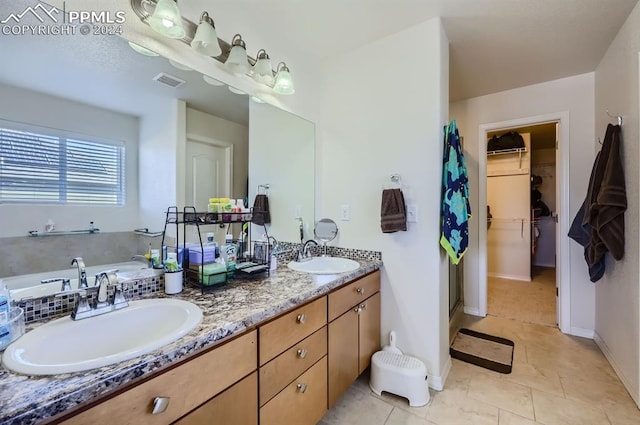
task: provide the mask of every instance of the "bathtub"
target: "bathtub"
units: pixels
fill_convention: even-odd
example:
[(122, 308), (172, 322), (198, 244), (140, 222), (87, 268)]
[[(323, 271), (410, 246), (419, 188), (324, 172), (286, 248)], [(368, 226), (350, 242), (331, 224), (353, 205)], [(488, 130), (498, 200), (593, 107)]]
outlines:
[[(38, 298), (52, 295), (61, 291), (62, 282), (57, 282), (41, 284), (41, 280), (56, 278), (65, 278), (70, 280), (72, 290), (78, 289), (78, 275), (77, 268), (72, 268), (48, 272), (22, 275), (0, 278), (0, 283), (5, 283), (10, 291), (12, 301), (19, 301), (26, 298)], [(94, 286), (95, 275), (103, 271), (116, 269), (119, 282), (161, 274), (162, 270), (150, 269), (140, 262), (129, 261), (131, 262), (116, 263), (94, 266), (87, 266), (85, 269), (89, 286)]]

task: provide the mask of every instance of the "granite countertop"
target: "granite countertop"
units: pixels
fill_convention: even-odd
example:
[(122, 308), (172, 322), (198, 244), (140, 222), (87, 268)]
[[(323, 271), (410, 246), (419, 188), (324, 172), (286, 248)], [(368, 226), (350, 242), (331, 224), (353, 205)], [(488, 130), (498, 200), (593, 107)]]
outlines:
[(200, 350), (218, 343), (221, 339), (240, 333), (311, 299), (327, 293), (337, 287), (380, 268), (383, 261), (356, 259), (362, 265), (358, 270), (348, 273), (329, 275), (315, 275), (292, 271), (282, 264), (266, 277), (249, 280), (234, 280), (222, 287), (201, 293), (200, 289), (187, 286), (182, 293), (172, 296), (161, 294), (162, 297), (172, 297), (191, 301), (203, 310), (203, 320), (193, 331), (176, 341), (146, 355), (113, 365), (78, 373), (39, 377), (31, 377), (13, 373), (0, 367), (0, 424), (34, 424), (109, 392), (135, 379), (178, 361)]

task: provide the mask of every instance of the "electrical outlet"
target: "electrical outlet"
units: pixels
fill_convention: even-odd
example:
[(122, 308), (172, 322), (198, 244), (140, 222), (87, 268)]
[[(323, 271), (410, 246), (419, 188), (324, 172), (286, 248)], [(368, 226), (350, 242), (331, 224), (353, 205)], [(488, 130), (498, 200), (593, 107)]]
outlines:
[(411, 205), (407, 205), (407, 211), (406, 209), (407, 217), (407, 222), (413, 223), (417, 223), (418, 221), (418, 210), (417, 205), (413, 204), (409, 204)]
[(344, 204), (346, 205), (341, 205), (341, 214), (340, 216), (342, 221), (349, 221), (350, 217), (350, 209), (349, 205), (348, 205)]

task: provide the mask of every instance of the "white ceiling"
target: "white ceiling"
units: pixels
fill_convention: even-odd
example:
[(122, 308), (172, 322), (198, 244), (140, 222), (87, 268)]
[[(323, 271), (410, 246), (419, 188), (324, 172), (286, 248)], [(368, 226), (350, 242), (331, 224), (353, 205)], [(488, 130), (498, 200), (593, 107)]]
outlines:
[[(287, 52), (297, 52), (317, 61), (322, 61), (434, 17), (440, 16), (450, 42), (450, 101), (457, 100), (578, 74), (593, 71), (626, 18), (638, 0), (329, 0), (319, 2), (297, 0), (192, 0), (179, 2), (184, 17), (197, 22), (202, 11), (208, 10), (216, 22), (219, 36), (228, 42), (237, 31), (245, 35), (249, 52), (253, 56), (258, 48), (266, 48), (276, 60), (286, 59)], [(0, 47), (3, 63), (0, 69), (0, 82), (27, 87), (138, 115), (143, 115), (144, 104), (159, 96), (187, 99), (193, 107), (236, 122), (246, 122), (248, 115), (248, 98), (230, 94), (226, 88), (207, 86), (197, 73), (175, 70), (164, 58), (144, 58), (127, 48), (119, 37), (91, 37), (92, 43), (87, 43), (87, 37), (38, 37), (2, 36)], [(189, 81), (184, 87), (173, 90), (150, 81), (161, 70)], [(35, 0), (0, 1), (0, 18), (34, 3)], [(380, 57), (371, 60), (394, 60), (393, 52), (380, 52)], [(286, 52), (272, 52), (269, 42), (286, 47)], [(259, 46), (250, 37), (260, 34), (265, 45)]]
[[(450, 43), (450, 101), (458, 100), (588, 72), (594, 71), (606, 50), (638, 0), (333, 0), (315, 1), (293, 0), (192, 0), (179, 3), (184, 16), (196, 21), (203, 10), (209, 11), (222, 38), (230, 40), (235, 32), (255, 32), (269, 35), (284, 42), (293, 49), (304, 51), (316, 58), (326, 59), (440, 15)], [(226, 17), (244, 16), (241, 27), (228, 28)], [(380, 52), (380, 57), (371, 60), (394, 60), (393, 52)], [(247, 40), (248, 49), (264, 47), (269, 51), (269, 46), (251, 46), (252, 40)]]

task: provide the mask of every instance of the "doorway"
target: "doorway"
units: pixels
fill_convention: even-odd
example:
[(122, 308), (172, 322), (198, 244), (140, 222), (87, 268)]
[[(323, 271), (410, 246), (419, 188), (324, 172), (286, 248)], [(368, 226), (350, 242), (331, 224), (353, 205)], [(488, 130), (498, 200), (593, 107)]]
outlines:
[[(568, 254), (569, 248), (567, 238), (560, 237), (567, 234), (569, 224), (568, 205), (568, 147), (563, 145), (562, 140), (568, 140), (569, 115), (565, 112), (480, 125), (479, 132), (479, 147), (479, 223), (488, 223), (479, 227), (480, 260), (478, 289), (479, 299), (479, 315), (487, 316), (490, 293), (490, 279), (506, 279), (497, 283), (492, 291), (500, 290), (500, 284), (507, 285), (511, 284), (510, 289), (515, 289), (519, 285), (531, 290), (536, 286), (530, 284), (538, 279), (547, 279), (546, 287), (551, 286), (546, 302), (561, 331), (566, 333), (570, 332), (570, 303)], [(487, 208), (489, 198), (487, 145), (490, 135), (504, 133), (514, 129), (525, 129), (540, 126), (551, 126), (555, 135), (553, 142), (554, 162), (547, 157), (541, 160), (537, 155), (531, 164), (531, 151), (529, 147), (529, 162), (527, 166), (519, 166), (512, 169), (507, 164), (507, 174), (517, 168), (526, 168), (526, 174), (521, 170), (527, 188), (522, 189), (519, 196), (527, 201), (526, 210), (519, 215), (506, 211), (504, 216), (494, 216), (491, 222), (487, 221), (489, 217)], [(489, 224), (503, 229), (493, 229), (504, 233), (511, 232), (512, 237), (525, 245), (528, 255), (523, 272), (499, 274), (492, 270), (493, 276), (489, 276), (491, 258), (487, 248), (490, 241)], [(540, 241), (541, 230), (535, 227), (541, 224), (531, 212), (531, 173), (540, 173), (546, 175), (547, 197), (545, 204), (551, 204), (555, 214), (547, 216), (554, 223), (548, 227), (555, 227), (555, 231), (545, 229), (546, 242), (550, 236), (555, 245), (550, 261), (547, 262), (551, 248), (546, 247), (543, 255), (536, 256), (532, 244)], [(548, 184), (555, 188), (555, 195), (548, 194)], [(525, 303), (531, 303), (530, 298), (522, 294)], [(507, 196), (502, 199), (504, 203), (508, 204), (511, 198)], [(554, 273), (549, 276), (550, 269), (555, 262)], [(513, 306), (517, 314), (519, 307), (514, 301)], [(518, 153), (519, 161), (523, 157)], [(540, 189), (539, 181), (536, 189)]]
[(213, 197), (229, 197), (231, 194), (232, 180), (233, 146), (216, 140), (194, 135), (188, 133), (186, 147), (186, 191), (185, 201), (186, 205), (195, 207), (197, 211), (207, 211), (208, 200)]
[(487, 298), (487, 311), (489, 315), (549, 326), (557, 326), (556, 273), (556, 248), (555, 244), (557, 208), (555, 187), (556, 169), (557, 121), (533, 125), (488, 131), (486, 184), (487, 192)]

